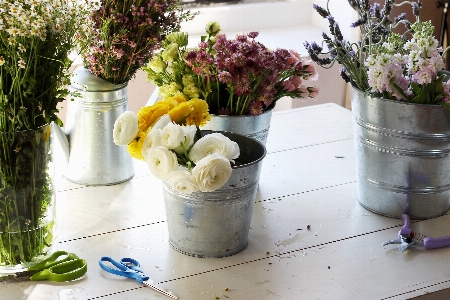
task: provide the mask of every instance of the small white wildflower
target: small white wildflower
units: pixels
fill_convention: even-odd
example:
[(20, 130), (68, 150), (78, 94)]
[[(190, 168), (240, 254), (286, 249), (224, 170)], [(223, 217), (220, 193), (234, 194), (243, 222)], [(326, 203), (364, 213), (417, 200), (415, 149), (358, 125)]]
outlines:
[(21, 68), (25, 68), (26, 66), (25, 60), (24, 62), (21, 58), (18, 62), (18, 66)]
[(25, 52), (26, 50), (26, 49), (23, 45), (19, 43), (18, 48), (19, 51), (21, 52)]
[(4, 65), (5, 61), (4, 57), (2, 56), (0, 56), (0, 66)]

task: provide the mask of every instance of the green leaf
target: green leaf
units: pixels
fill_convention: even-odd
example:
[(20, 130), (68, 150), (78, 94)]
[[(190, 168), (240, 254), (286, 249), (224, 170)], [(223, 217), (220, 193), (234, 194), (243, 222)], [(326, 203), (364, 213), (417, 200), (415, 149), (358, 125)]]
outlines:
[(422, 104), (427, 103), (428, 96), (429, 96), (426, 88), (424, 87), (423, 86), (420, 92), (420, 93), (410, 100), (411, 102), (416, 103), (420, 103)]
[(407, 95), (404, 92), (397, 84), (392, 81), (391, 82), (391, 83), (396, 91), (406, 100), (409, 99)]
[(421, 90), (420, 86), (413, 82), (411, 82), (411, 87), (414, 94), (414, 95), (418, 95), (421, 91)]
[(435, 85), (435, 94), (438, 95), (442, 93), (442, 84), (445, 77), (445, 75), (442, 75), (436, 80)]

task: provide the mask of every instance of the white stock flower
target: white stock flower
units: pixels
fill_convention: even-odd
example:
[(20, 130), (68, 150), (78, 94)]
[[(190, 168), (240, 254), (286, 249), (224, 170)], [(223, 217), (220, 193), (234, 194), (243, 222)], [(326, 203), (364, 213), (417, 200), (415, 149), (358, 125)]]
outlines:
[(138, 121), (137, 115), (131, 111), (126, 111), (120, 115), (115, 122), (113, 129), (113, 140), (115, 144), (120, 146), (127, 145), (132, 142), (139, 132)]
[(187, 126), (183, 126), (182, 128), (184, 132), (184, 137), (183, 146), (182, 148), (181, 146), (178, 147), (173, 149), (176, 153), (181, 154), (185, 153), (184, 152), (183, 148), (187, 151), (191, 148), (194, 142), (196, 131), (196, 126), (194, 125), (189, 125)]
[(169, 174), (168, 179), (168, 184), (169, 184), (171, 188), (180, 193), (187, 194), (189, 194), (198, 190), (198, 187), (196, 181), (194, 177), (188, 170), (184, 168), (180, 168), (180, 169), (173, 172)]
[(147, 134), (143, 143), (141, 153), (145, 160), (149, 150), (157, 146), (161, 146), (161, 141), (160, 143), (162, 129), (156, 128), (151, 130), (149, 130), (151, 131)]
[(171, 151), (165, 147), (161, 146), (157, 146), (152, 148), (147, 151), (147, 155), (144, 160), (146, 161), (152, 174), (158, 178), (162, 180), (167, 180), (169, 174), (178, 169), (178, 164), (176, 155)]
[(181, 125), (176, 124), (172, 123), (168, 123), (163, 129), (161, 135), (161, 145), (164, 146), (169, 149), (173, 149), (179, 147), (180, 145), (184, 140), (184, 132)]
[(199, 190), (203, 192), (209, 192), (217, 190), (225, 184), (231, 176), (232, 170), (230, 163), (227, 158), (218, 153), (214, 153), (205, 157), (197, 162), (196, 166), (192, 170), (192, 174), (194, 177), (198, 186)]
[(238, 144), (228, 138), (220, 133), (212, 133), (206, 135), (197, 141), (193, 146), (189, 154), (189, 158), (195, 163), (207, 156), (212, 154), (217, 153), (222, 155), (230, 161), (232, 161), (240, 156), (240, 152)]

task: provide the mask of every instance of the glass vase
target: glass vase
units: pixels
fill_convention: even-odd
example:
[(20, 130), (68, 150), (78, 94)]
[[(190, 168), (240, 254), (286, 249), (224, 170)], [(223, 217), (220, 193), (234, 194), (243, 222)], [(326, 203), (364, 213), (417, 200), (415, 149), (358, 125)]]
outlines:
[(14, 132), (0, 132), (0, 273), (16, 272), (23, 269), (43, 258), (50, 249), (54, 239), (55, 219), (55, 200), (53, 184), (54, 174), (54, 169), (52, 161), (51, 132), (51, 125), (46, 125), (36, 130), (30, 130)]

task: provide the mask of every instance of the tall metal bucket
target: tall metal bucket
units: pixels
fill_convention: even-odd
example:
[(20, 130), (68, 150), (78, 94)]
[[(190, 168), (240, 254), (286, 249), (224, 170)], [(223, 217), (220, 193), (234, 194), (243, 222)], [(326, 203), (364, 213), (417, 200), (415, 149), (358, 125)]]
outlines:
[(253, 208), (263, 159), (266, 153), (265, 147), (259, 142), (253, 139), (237, 134), (221, 132), (239, 145), (241, 155), (236, 161), (230, 178), (224, 186), (214, 192), (195, 192), (191, 194), (182, 194), (170, 188), (167, 184), (163, 183), (165, 205), (167, 217), (169, 236), (169, 242), (172, 248), (184, 254), (197, 257), (223, 257), (233, 255), (245, 249), (248, 243), (248, 236)]
[(63, 176), (70, 181), (80, 184), (96, 186), (97, 185), (114, 185), (131, 179), (134, 175), (134, 167), (132, 159), (125, 146), (118, 146), (114, 144), (112, 134), (115, 121), (128, 108), (127, 84), (118, 85), (112, 84), (90, 73), (87, 69), (80, 67), (74, 71), (69, 89), (73, 93), (77, 93), (79, 97), (73, 97), (73, 101), (68, 101), (67, 115), (65, 126), (69, 145), (68, 164)]
[(212, 117), (210, 121), (206, 125), (201, 128), (205, 130), (224, 131), (231, 132), (243, 135), (248, 137), (253, 138), (260, 142), (265, 146), (266, 144), (269, 131), (271, 118), (272, 114), (272, 109), (258, 116), (245, 115), (239, 116), (215, 115), (211, 115)]
[(426, 219), (441, 216), (450, 210), (450, 110), (438, 105), (430, 105), (416, 104), (377, 98), (365, 97), (361, 91), (352, 87), (352, 106), (358, 189), (358, 200), (361, 205), (371, 211), (388, 217), (401, 218), (402, 214), (406, 213), (413, 219)]

